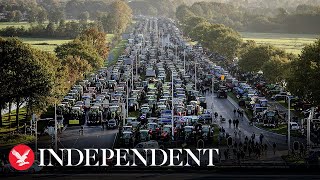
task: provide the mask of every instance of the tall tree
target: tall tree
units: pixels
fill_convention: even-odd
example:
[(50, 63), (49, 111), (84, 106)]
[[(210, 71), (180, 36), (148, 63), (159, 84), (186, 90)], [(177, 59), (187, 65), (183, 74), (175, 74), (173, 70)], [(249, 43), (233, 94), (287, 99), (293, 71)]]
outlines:
[[(23, 99), (27, 99), (31, 97), (36, 97), (49, 95), (52, 87), (52, 73), (43, 63), (47, 61), (41, 57), (36, 55), (36, 50), (32, 49), (30, 45), (23, 44), (20, 40), (12, 38), (6, 39), (0, 39), (1, 54), (0, 65), (1, 63), (0, 72), (0, 76), (3, 78), (0, 78), (0, 84), (7, 88), (5, 92), (0, 94), (1, 95), (0, 99), (14, 100), (18, 105), (20, 104)], [(19, 127), (19, 105), (16, 110), (17, 115), (16, 118), (16, 123), (18, 129)]]
[(315, 105), (320, 105), (320, 90), (319, 85), (317, 82), (320, 76), (320, 38), (312, 44), (305, 46), (302, 51), (298, 58), (291, 62), (290, 68), (289, 75), (287, 79), (288, 83), (288, 88), (290, 92), (304, 99), (309, 101)]

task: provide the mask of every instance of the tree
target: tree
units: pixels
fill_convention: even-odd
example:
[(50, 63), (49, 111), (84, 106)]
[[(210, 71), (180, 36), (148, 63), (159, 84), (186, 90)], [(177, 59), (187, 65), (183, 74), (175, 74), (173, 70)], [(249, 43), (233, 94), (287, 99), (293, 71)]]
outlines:
[(242, 55), (239, 60), (239, 66), (242, 71), (247, 72), (257, 72), (261, 70), (264, 63), (270, 60), (273, 53), (273, 49), (276, 49), (272, 46), (268, 45), (263, 45), (261, 46), (257, 46), (249, 47), (249, 49), (243, 54)]
[(85, 41), (87, 42), (95, 48), (98, 52), (100, 56), (104, 59), (106, 59), (108, 55), (109, 49), (107, 46), (106, 35), (105, 33), (98, 30), (98, 28), (93, 27), (87, 29), (83, 32), (80, 34), (79, 38), (81, 41)]
[(320, 76), (320, 38), (312, 44), (305, 46), (302, 51), (298, 58), (294, 59), (290, 64), (289, 74), (287, 78), (288, 85), (287, 86), (290, 92), (316, 105), (320, 105), (320, 90), (319, 85), (317, 82)]
[(176, 16), (179, 21), (184, 24), (186, 24), (186, 21), (190, 18), (194, 16), (196, 16), (189, 8), (189, 7), (185, 5), (182, 5), (178, 7), (176, 11)]
[(201, 17), (195, 16), (193, 16), (188, 18), (185, 20), (185, 24), (184, 33), (185, 31), (188, 35), (188, 32), (192, 32), (192, 29), (198, 25), (198, 24), (206, 22), (206, 19)]
[(45, 22), (43, 21), (46, 21), (48, 16), (48, 13), (44, 10), (46, 9), (40, 8), (39, 7), (38, 13), (37, 11), (36, 18), (37, 22), (41, 24)]
[(15, 13), (15, 15), (13, 20), (16, 22), (20, 22), (21, 21), (23, 16), (21, 12), (22, 11), (16, 10)]
[(132, 10), (124, 1), (116, 0), (118, 1), (114, 1), (111, 5), (111, 11), (108, 15), (106, 19), (103, 19), (106, 21), (102, 21), (102, 26), (103, 24), (104, 29), (110, 33), (115, 33), (120, 34), (125, 31), (126, 27), (128, 26), (131, 21), (132, 17)]
[(289, 63), (289, 61), (287, 57), (281, 57), (277, 55), (272, 57), (271, 58), (271, 59), (263, 64), (262, 68), (263, 74), (266, 79), (269, 83), (280, 83), (284, 81), (286, 77)]
[(91, 66), (94, 69), (100, 68), (103, 65), (104, 59), (100, 57), (100, 56), (96, 49), (91, 45), (88, 42), (84, 41), (84, 42), (78, 39), (75, 39), (75, 40), (57, 47), (55, 50), (56, 54), (59, 59), (63, 59), (69, 56), (78, 57), (80, 57), (80, 59), (87, 61)]
[(80, 17), (78, 17), (81, 22), (87, 22), (89, 19), (90, 15), (88, 11), (84, 11), (86, 12), (82, 12), (79, 16)]
[(50, 94), (50, 91), (52, 87), (52, 73), (49, 68), (44, 65), (46, 63), (46, 59), (42, 58), (37, 52), (37, 50), (32, 49), (30, 45), (23, 44), (20, 40), (13, 38), (9, 38), (7, 39), (0, 39), (1, 54), (0, 65), (1, 63), (0, 70), (1, 75), (0, 82), (2, 88), (6, 88), (6, 91), (0, 93), (0, 99), (11, 100), (15, 101), (18, 106), (16, 112), (17, 114), (16, 119), (16, 123), (18, 129), (19, 127), (19, 106), (24, 99), (28, 99), (32, 97), (46, 96)]

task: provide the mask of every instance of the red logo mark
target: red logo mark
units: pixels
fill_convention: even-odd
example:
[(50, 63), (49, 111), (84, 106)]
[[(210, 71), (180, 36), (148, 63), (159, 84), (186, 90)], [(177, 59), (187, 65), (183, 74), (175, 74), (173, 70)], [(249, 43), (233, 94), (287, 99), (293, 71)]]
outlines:
[(33, 164), (34, 162), (34, 153), (30, 147), (23, 144), (21, 144), (16, 146), (10, 151), (9, 156), (9, 161), (11, 165), (14, 169), (22, 171), (25, 170), (29, 169)]

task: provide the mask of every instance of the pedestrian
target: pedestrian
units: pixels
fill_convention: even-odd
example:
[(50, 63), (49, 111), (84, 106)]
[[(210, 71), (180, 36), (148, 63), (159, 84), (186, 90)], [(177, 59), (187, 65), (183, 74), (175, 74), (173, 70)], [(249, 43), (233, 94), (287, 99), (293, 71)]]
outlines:
[(235, 123), (236, 125), (237, 130), (239, 126), (239, 121), (240, 120), (236, 119)]
[(249, 141), (248, 140), (248, 137), (246, 135), (245, 137), (245, 142)]
[(229, 128), (231, 128), (232, 120), (230, 118), (228, 122), (229, 122)]
[(264, 136), (261, 132), (259, 139), (260, 139), (260, 144), (262, 144)]
[(255, 134), (254, 131), (251, 137), (252, 141), (256, 140), (255, 139)]
[(234, 118), (233, 121), (233, 125), (235, 129), (236, 124), (236, 120)]
[(276, 150), (276, 143), (274, 141), (273, 146), (273, 150), (275, 156)]
[(235, 109), (233, 111), (235, 117), (236, 115), (237, 110)]

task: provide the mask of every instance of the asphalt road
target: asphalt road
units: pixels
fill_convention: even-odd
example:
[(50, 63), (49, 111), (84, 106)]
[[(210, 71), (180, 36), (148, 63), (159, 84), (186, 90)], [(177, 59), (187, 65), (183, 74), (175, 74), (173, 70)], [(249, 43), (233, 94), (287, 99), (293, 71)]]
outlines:
[[(235, 127), (234, 129), (233, 125), (229, 126), (228, 120), (231, 119), (236, 119), (238, 118), (240, 122), (239, 125), (239, 131), (240, 129), (242, 135), (241, 136), (242, 142), (244, 139), (246, 135), (249, 139), (254, 131), (255, 134), (255, 139), (258, 143), (259, 141), (259, 137), (261, 133), (264, 135), (264, 140), (262, 141), (271, 147), (274, 142), (277, 144), (277, 150), (287, 150), (288, 144), (287, 146), (286, 137), (287, 136), (274, 133), (258, 128), (259, 127), (249, 125), (249, 121), (247, 117), (246, 116), (242, 119), (236, 115), (234, 115), (233, 111), (234, 109), (238, 109), (239, 107), (236, 102), (234, 102), (229, 96), (227, 99), (217, 98), (215, 94), (208, 93), (206, 97), (207, 101), (208, 109), (213, 109), (213, 113), (214, 112), (218, 112), (219, 116), (222, 115), (225, 119), (226, 117), (226, 122), (220, 122), (220, 120), (215, 121), (225, 129), (227, 133), (234, 137)], [(295, 141), (300, 141), (305, 142), (304, 140), (297, 138), (291, 137), (291, 144)], [(212, 107), (213, 104), (213, 108)]]

